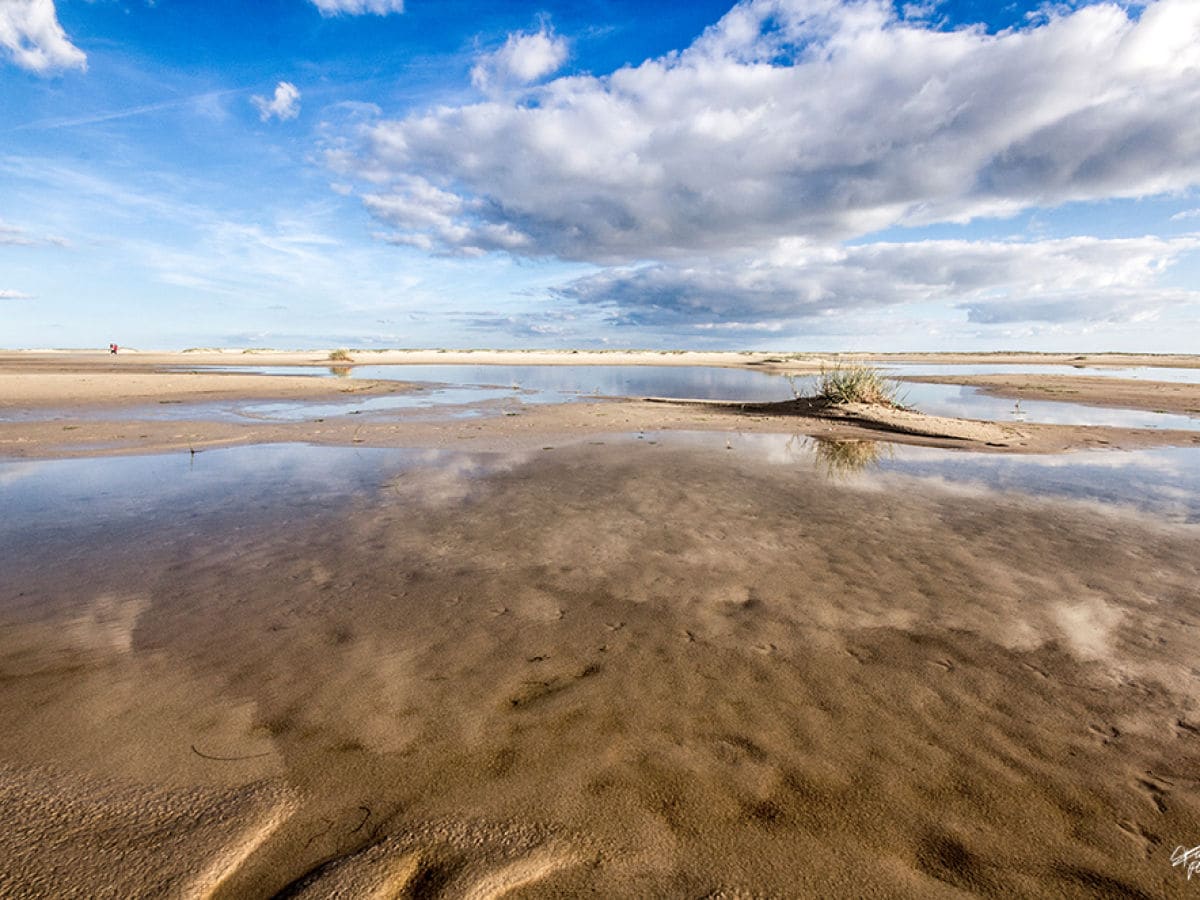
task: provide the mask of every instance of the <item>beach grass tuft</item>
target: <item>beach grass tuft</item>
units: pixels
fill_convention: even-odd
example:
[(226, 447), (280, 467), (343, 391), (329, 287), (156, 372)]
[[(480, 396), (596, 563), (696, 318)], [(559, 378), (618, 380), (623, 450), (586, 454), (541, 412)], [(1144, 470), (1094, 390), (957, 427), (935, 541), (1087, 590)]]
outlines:
[(328, 358), (330, 361), (337, 362), (352, 362), (353, 359), (350, 353), (347, 349), (337, 349), (330, 352)]
[(884, 376), (878, 368), (862, 365), (850, 365), (821, 370), (817, 386), (817, 398), (834, 405), (859, 403), (892, 407), (897, 405), (898, 386), (895, 381)]

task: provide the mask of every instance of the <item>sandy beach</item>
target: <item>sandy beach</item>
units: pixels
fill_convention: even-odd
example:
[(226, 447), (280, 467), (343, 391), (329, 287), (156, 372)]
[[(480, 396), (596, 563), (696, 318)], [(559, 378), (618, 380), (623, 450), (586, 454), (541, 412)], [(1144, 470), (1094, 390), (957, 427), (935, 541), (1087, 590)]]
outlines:
[[(15, 896), (152, 897), (451, 897), (1188, 896), (1191, 886), (1169, 855), (1200, 840), (1200, 708), (1197, 704), (1198, 514), (1169, 469), (1200, 441), (1195, 432), (973, 422), (866, 408), (817, 413), (798, 404), (608, 400), (484, 410), (473, 416), (363, 414), (255, 422), (223, 420), (211, 410), (256, 399), (320, 404), (352, 389), (379, 398), (421, 390), (401, 381), (178, 372), (178, 356), (94, 358), (7, 354), (0, 361), (0, 488), (7, 496), (0, 652), (0, 893)], [(1144, 488), (1119, 466), (1128, 458), (1157, 486)], [(172, 418), (137, 417), (165, 405)]]
[[(454, 419), (386, 421), (371, 417), (318, 416), (302, 421), (223, 421), (196, 405), (251, 401), (346, 401), (414, 392), (422, 387), (402, 380), (242, 374), (212, 368), (234, 365), (303, 367), (321, 373), (364, 365), (391, 366), (401, 379), (406, 365), (613, 365), (774, 369), (810, 374), (840, 364), (835, 356), (811, 356), (780, 365), (770, 353), (475, 351), (356, 351), (350, 364), (330, 362), (328, 352), (219, 351), (109, 354), (74, 352), (0, 352), (0, 454), (16, 457), (141, 452), (298, 440), (334, 444), (449, 446), (470, 443), (508, 447), (539, 445), (539, 441), (619, 430), (667, 429), (764, 432), (792, 429), (830, 437), (869, 438), (885, 434), (898, 441), (993, 451), (1050, 452), (1091, 447), (1127, 448), (1198, 443), (1200, 436), (1185, 431), (975, 422), (899, 411), (845, 408), (826, 413), (796, 404), (704, 403), (647, 403), (645, 398), (607, 399), (599, 404), (524, 408), (519, 416), (490, 416), (475, 420)], [(937, 376), (938, 383), (975, 384), (1006, 397), (1069, 398), (1080, 403), (1191, 413), (1200, 408), (1200, 385), (1059, 376), (944, 376)], [(947, 364), (969, 359), (984, 365), (1012, 361), (1010, 354), (911, 356)], [(1136, 357), (1136, 364), (1189, 368), (1200, 364), (1200, 357)], [(1072, 355), (1020, 355), (1023, 362), (1055, 364)], [(152, 414), (168, 407), (180, 412), (167, 421)], [(1133, 364), (1125, 355), (1088, 358)], [(105, 410), (104, 416), (86, 415), (89, 410)]]

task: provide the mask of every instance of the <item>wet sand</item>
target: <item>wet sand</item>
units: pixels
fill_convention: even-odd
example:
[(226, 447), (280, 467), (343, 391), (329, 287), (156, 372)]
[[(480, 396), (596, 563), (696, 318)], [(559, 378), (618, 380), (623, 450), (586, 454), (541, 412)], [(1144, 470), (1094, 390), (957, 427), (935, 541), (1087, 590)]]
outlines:
[(1139, 512), (844, 469), (828, 446), (810, 457), (683, 437), (649, 442), (625, 438), (514, 454), (430, 453), (359, 493), (241, 500), (234, 494), (176, 518), (168, 508), (82, 531), (41, 525), (11, 548), (0, 642), (1, 882), (27, 895), (130, 896), (526, 896), (1188, 896), (1192, 887), (1169, 861), (1171, 850), (1200, 836), (1200, 710), (1197, 706), (1200, 607), (1196, 525), (1168, 525)]
[[(821, 418), (782, 406), (593, 401), (477, 418), (357, 416), (293, 422), (135, 419), (134, 410), (161, 399), (314, 398), (346, 386), (338, 380), (155, 372), (158, 362), (96, 375), (109, 359), (76, 361), (40, 374), (66, 376), (34, 396), (39, 373), (0, 360), (0, 405), (67, 409), (66, 419), (0, 423), (0, 492), (62, 456), (97, 457), (72, 509), (0, 524), (0, 896), (461, 897), (1187, 896), (1194, 887), (1169, 860), (1174, 847), (1200, 844), (1200, 561), (1197, 526), (1107, 504), (871, 470), (883, 447), (867, 437), (1001, 453), (1199, 443), (1196, 433), (959, 422), (858, 410)], [(162, 475), (134, 476), (127, 496), (104, 473), (179, 449), (200, 490), (179, 500)], [(285, 463), (256, 455), (268, 441), (327, 445), (321, 487), (294, 488)], [(203, 490), (204, 474), (224, 453), (239, 461), (233, 489)], [(378, 469), (350, 478), (356, 448), (377, 447)]]
[(602, 437), (614, 432), (702, 430), (720, 433), (791, 433), (846, 439), (883, 439), (926, 446), (1003, 453), (1048, 453), (1099, 447), (1114, 449), (1200, 445), (1200, 432), (1023, 423), (1014, 425), (927, 416), (903, 411), (855, 407), (830, 410), (817, 415), (798, 412), (788, 402), (765, 409), (762, 405), (604, 400), (596, 402), (526, 407), (515, 413), (494, 405), (487, 416), (461, 418), (437, 412), (406, 415), (342, 415), (287, 422), (280, 421), (236, 422), (207, 418), (145, 419), (136, 417), (66, 418), (0, 423), (0, 458), (51, 458), (159, 452), (190, 452), (225, 446), (291, 442), (346, 446), (508, 449), (533, 449), (590, 435)]

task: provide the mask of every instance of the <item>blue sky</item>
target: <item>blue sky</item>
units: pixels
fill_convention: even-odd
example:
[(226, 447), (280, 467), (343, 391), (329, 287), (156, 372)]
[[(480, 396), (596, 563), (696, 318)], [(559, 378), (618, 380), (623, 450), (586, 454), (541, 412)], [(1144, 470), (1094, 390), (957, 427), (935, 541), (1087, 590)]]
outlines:
[(811, 349), (975, 349), (1196, 351), (1200, 346), (1200, 3), (1190, 0), (1141, 3), (840, 0), (758, 0), (664, 4), (587, 0), (530, 5), (462, 0), (276, 0), (251, 4), (173, 0), (0, 0), (0, 346), (273, 347), (657, 347)]

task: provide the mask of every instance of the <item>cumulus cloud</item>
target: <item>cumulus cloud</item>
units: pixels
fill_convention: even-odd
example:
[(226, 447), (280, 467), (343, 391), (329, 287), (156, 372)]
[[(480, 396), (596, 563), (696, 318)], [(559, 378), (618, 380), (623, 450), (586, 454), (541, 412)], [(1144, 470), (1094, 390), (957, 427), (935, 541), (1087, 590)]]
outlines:
[(298, 116), (300, 108), (299, 100), (301, 95), (297, 87), (289, 82), (278, 82), (273, 97), (269, 98), (258, 95), (251, 96), (251, 102), (259, 110), (260, 118), (264, 122), (273, 117), (281, 121), (293, 119)]
[(1163, 276), (1182, 255), (1200, 249), (1200, 235), (1180, 238), (1100, 239), (1085, 237), (1029, 242), (1003, 241), (932, 241), (870, 244), (838, 247), (783, 243), (767, 259), (716, 264), (659, 264), (609, 269), (574, 281), (556, 290), (561, 299), (610, 307), (617, 323), (640, 326), (748, 327), (749, 322), (765, 328), (916, 303), (934, 303), (959, 310), (969, 322), (992, 325), (1013, 322), (1106, 322), (1139, 320), (1178, 303), (1200, 303), (1200, 293), (1165, 286)]
[(481, 56), (471, 71), (471, 79), (474, 86), (483, 91), (490, 91), (512, 86), (523, 86), (531, 84), (557, 71), (567, 59), (568, 51), (567, 42), (544, 26), (539, 31), (532, 33), (519, 32), (510, 34), (503, 46), (494, 52)]
[(342, 14), (355, 15), (371, 14), (384, 15), (403, 12), (404, 6), (403, 0), (311, 0), (323, 16), (333, 16)]
[[(1180, 190), (1200, 182), (1200, 7), (1194, 0), (1156, 0), (1135, 17), (1113, 2), (1054, 13), (1026, 27), (989, 35), (982, 27), (946, 31), (898, 16), (891, 0), (744, 0), (686, 49), (602, 76), (570, 75), (522, 91), (493, 93), (486, 101), (434, 109), (362, 127), (362, 144), (330, 159), (344, 174), (372, 180), (366, 206), (402, 243), (454, 252), (504, 251), (613, 264), (739, 250), (754, 252), (784, 237), (833, 242), (891, 227), (1004, 215), (1029, 207)], [(563, 50), (543, 33), (515, 36), (477, 68), (476, 82), (491, 86), (500, 73), (519, 83), (547, 75)]]
[(72, 44), (59, 22), (53, 0), (0, 0), (0, 47), (4, 47), (17, 65), (37, 73), (48, 73), (54, 70), (75, 68), (86, 71), (86, 55)]

